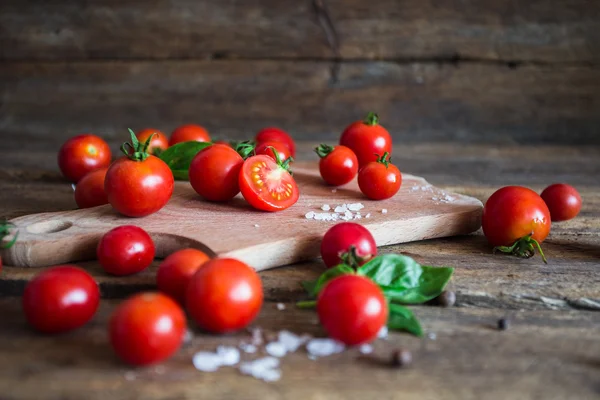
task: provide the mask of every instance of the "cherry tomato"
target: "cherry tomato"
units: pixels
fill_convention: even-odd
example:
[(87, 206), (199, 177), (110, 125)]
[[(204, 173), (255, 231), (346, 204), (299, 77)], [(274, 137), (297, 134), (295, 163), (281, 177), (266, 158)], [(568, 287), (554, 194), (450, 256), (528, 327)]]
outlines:
[(60, 149), (58, 155), (58, 164), (61, 171), (64, 176), (71, 181), (77, 182), (87, 174), (96, 169), (108, 167), (111, 161), (111, 152), (107, 143), (99, 137), (91, 134), (82, 134), (74, 137), (66, 141)]
[(278, 211), (286, 209), (296, 203), (299, 197), (299, 191), (294, 179), (288, 171), (285, 164), (277, 164), (271, 157), (264, 155), (259, 155), (248, 158), (244, 163), (242, 169), (239, 175), (239, 185), (243, 196), (248, 203), (254, 208), (265, 211)]
[(358, 161), (356, 156), (352, 150), (345, 146), (336, 146), (334, 147), (322, 144), (315, 149), (320, 158), (319, 166), (320, 174), (327, 184), (335, 186), (343, 185), (351, 181), (357, 175), (358, 169)]
[(295, 158), (296, 152), (296, 148), (295, 143), (291, 136), (280, 128), (272, 127), (267, 127), (258, 132), (255, 138), (257, 144), (268, 141), (273, 141), (282, 142), (286, 144), (291, 152), (291, 156)]
[(192, 277), (200, 267), (210, 259), (204, 252), (191, 248), (180, 250), (169, 255), (159, 266), (156, 277), (157, 285), (158, 289), (176, 300), (181, 304), (185, 304), (186, 289)]
[(558, 183), (549, 186), (541, 193), (541, 197), (549, 208), (552, 221), (562, 221), (569, 220), (577, 216), (581, 210), (582, 200), (577, 190), (572, 186), (565, 184)]
[(357, 121), (348, 126), (341, 135), (340, 144), (349, 148), (356, 154), (359, 164), (360, 169), (369, 162), (377, 160), (379, 156), (387, 152), (391, 155), (392, 149), (392, 138), (388, 131), (379, 124), (379, 120), (377, 115), (370, 112), (364, 121)]
[(266, 155), (276, 161), (276, 157), (271, 147), (275, 149), (279, 156), (281, 161), (284, 161), (291, 157), (291, 152), (287, 145), (283, 142), (271, 141), (264, 141), (256, 145), (255, 150), (255, 155)]
[(377, 247), (374, 238), (367, 228), (359, 224), (350, 222), (343, 222), (335, 225), (328, 230), (323, 237), (321, 244), (321, 255), (326, 266), (331, 267), (335, 266), (343, 262), (340, 256), (351, 251), (351, 247), (355, 247), (355, 255), (358, 259), (358, 264), (361, 265), (377, 254)]
[(103, 168), (91, 172), (84, 176), (76, 185), (74, 196), (76, 203), (79, 208), (88, 208), (106, 204), (108, 204), (108, 198), (105, 192), (104, 187), (105, 179), (108, 168)]
[(136, 134), (137, 138), (141, 143), (147, 141), (150, 136), (154, 134), (151, 140), (149, 145), (148, 150), (151, 154), (158, 155), (169, 147), (169, 141), (166, 135), (160, 131), (155, 129), (147, 128), (140, 131)]
[(142, 143), (134, 144), (129, 144), (130, 148), (122, 147), (127, 156), (117, 159), (109, 168), (105, 179), (105, 190), (110, 204), (121, 214), (132, 217), (141, 217), (152, 214), (165, 206), (172, 194), (174, 186), (174, 175), (165, 162), (158, 158), (147, 154)]
[(245, 327), (253, 321), (260, 311), (263, 301), (263, 293), (261, 280), (256, 271), (241, 261), (225, 258), (207, 261), (196, 273), (192, 278), (188, 286), (186, 296), (186, 307), (192, 319), (204, 330), (216, 333), (223, 333), (235, 331)]
[(98, 286), (92, 277), (85, 270), (73, 265), (61, 265), (44, 270), (26, 285), (22, 300), (22, 304), (26, 318), (30, 325), (37, 330), (44, 333), (57, 333), (64, 332), (78, 328), (87, 323), (95, 314), (99, 304), (100, 295)]
[(219, 144), (215, 144), (200, 151), (192, 160), (189, 170), (189, 179), (192, 186), (196, 192), (204, 198), (210, 201), (222, 202), (230, 200), (238, 194), (240, 190), (238, 180), (238, 176), (244, 162), (242, 158), (234, 149), (229, 146)]
[(317, 301), (317, 310), (320, 322), (331, 338), (335, 339), (347, 345), (357, 345), (369, 342), (375, 339), (382, 328), (387, 322), (388, 314), (388, 307), (383, 292), (376, 284), (366, 277), (355, 275), (343, 275), (328, 282), (319, 294)]
[(172, 133), (168, 143), (169, 147), (181, 142), (191, 141), (206, 142), (210, 142), (210, 137), (208, 131), (204, 128), (197, 125), (190, 124), (188, 125), (183, 125), (174, 130)]
[(181, 346), (187, 328), (185, 314), (179, 305), (169, 297), (159, 293), (148, 292), (135, 295), (120, 304), (114, 311), (110, 318), (109, 325), (109, 334), (110, 342), (116, 354), (126, 363), (137, 366), (153, 364), (165, 360), (175, 353)]
[(97, 248), (97, 257), (103, 269), (108, 273), (114, 275), (121, 276), (133, 274), (141, 271), (147, 268), (153, 261), (155, 254), (155, 246), (151, 238), (146, 231), (139, 227), (131, 225), (126, 225), (114, 228), (106, 233), (101, 239)]
[(398, 192), (402, 183), (402, 175), (396, 166), (390, 163), (387, 157), (388, 153), (384, 153), (384, 155), (375, 162), (369, 162), (361, 168), (358, 174), (358, 184), (361, 191), (364, 195), (373, 200), (381, 200), (390, 198)]
[[(524, 187), (514, 186), (507, 186), (496, 191), (487, 201), (484, 207), (482, 217), (482, 226), (485, 235), (490, 244), (499, 250), (512, 253), (523, 257), (530, 257), (533, 253), (533, 247), (532, 243), (539, 247), (539, 243), (543, 242), (550, 232), (551, 224), (550, 213), (542, 198), (532, 190)], [(501, 247), (512, 246), (507, 249)]]

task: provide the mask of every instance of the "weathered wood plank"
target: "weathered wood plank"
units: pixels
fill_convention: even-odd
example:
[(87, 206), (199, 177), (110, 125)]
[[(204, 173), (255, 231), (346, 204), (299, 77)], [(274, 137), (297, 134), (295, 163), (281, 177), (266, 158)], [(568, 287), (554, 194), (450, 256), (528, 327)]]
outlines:
[(247, 138), (266, 125), (280, 125), (302, 140), (336, 140), (341, 132), (350, 122), (363, 117), (370, 110), (377, 111), (397, 142), (441, 141), (527, 143), (600, 144), (600, 68), (582, 67), (531, 66), (514, 69), (496, 65), (471, 64), (455, 66), (414, 63), (408, 65), (385, 62), (342, 63), (338, 81), (331, 81), (330, 68), (327, 62), (221, 61), (167, 61), (155, 62), (12, 63), (0, 65), (0, 86), (2, 94), (1, 133), (10, 141), (41, 140), (38, 146), (42, 148), (51, 140), (56, 144), (79, 132), (93, 131), (115, 141), (124, 137), (127, 127), (138, 129), (149, 126), (169, 132), (181, 123), (195, 122), (205, 125), (215, 137)]
[(240, 2), (224, 2), (219, 0), (135, 1), (118, 1), (106, 0), (90, 2), (4, 0), (0, 17), (0, 59), (55, 59), (212, 58), (216, 57), (247, 58), (334, 58), (337, 54), (328, 45), (328, 40), (312, 3), (324, 3), (339, 39), (339, 56), (344, 59), (453, 59), (458, 57), (488, 60), (558, 62), (600, 62), (600, 4), (586, 0), (554, 1), (538, 0), (517, 3), (504, 1), (448, 0), (434, 2), (385, 0), (367, 4), (361, 0), (295, 1), (255, 0)]

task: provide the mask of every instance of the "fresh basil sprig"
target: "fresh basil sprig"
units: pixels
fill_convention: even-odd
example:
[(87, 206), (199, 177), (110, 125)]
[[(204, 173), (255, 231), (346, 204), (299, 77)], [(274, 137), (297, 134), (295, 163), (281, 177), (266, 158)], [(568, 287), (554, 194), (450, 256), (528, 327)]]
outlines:
[(403, 330), (413, 334), (419, 337), (423, 335), (423, 331), (419, 322), (410, 309), (398, 304), (390, 303), (388, 304), (389, 312), (387, 326), (389, 329), (396, 330)]
[(188, 172), (192, 160), (198, 152), (211, 145), (213, 143), (207, 142), (187, 141), (189, 142), (181, 142), (169, 147), (168, 149), (160, 153), (159, 158), (167, 164), (173, 173), (175, 180), (189, 180)]

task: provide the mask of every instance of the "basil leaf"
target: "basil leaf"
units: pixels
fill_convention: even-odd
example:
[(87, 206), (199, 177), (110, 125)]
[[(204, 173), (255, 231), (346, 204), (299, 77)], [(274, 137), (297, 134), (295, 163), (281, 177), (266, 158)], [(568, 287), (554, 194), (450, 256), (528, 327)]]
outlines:
[(389, 304), (389, 314), (387, 324), (388, 328), (394, 330), (403, 330), (418, 336), (423, 336), (423, 330), (418, 321), (410, 309), (397, 304)]
[(354, 269), (346, 264), (340, 264), (335, 267), (331, 268), (327, 270), (318, 278), (311, 294), (311, 296), (316, 297), (327, 283), (333, 279), (342, 275), (350, 274), (354, 274)]
[(314, 292), (317, 282), (316, 280), (314, 281), (302, 281), (301, 284), (304, 289), (307, 293), (312, 295), (313, 291)]
[(441, 293), (451, 277), (454, 268), (422, 266), (410, 257), (392, 254), (387, 254), (375, 257), (357, 270), (357, 274), (369, 277), (380, 286), (387, 298), (394, 302), (409, 304), (420, 304), (435, 298)]
[(181, 142), (170, 147), (159, 155), (159, 158), (165, 162), (172, 171), (175, 179), (178, 180), (188, 180), (189, 178), (188, 171), (192, 160), (198, 152), (211, 145), (213, 143), (207, 142), (187, 141), (189, 142)]

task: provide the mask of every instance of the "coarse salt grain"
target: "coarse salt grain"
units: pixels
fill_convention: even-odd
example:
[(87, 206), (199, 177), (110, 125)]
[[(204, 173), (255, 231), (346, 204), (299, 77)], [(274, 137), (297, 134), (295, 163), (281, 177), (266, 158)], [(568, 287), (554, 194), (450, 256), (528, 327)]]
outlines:
[(326, 338), (317, 338), (309, 341), (306, 346), (307, 351), (312, 355), (318, 357), (323, 357), (342, 352), (346, 347), (341, 343), (332, 339)]
[(306, 213), (305, 216), (306, 219), (313, 219), (315, 215), (315, 213), (316, 212), (310, 211)]
[(380, 338), (387, 338), (388, 334), (388, 330), (387, 326), (383, 326), (379, 332), (378, 333), (377, 337)]
[(254, 227), (258, 228), (260, 225), (259, 224), (255, 224)]
[(270, 355), (274, 357), (282, 357), (286, 355), (287, 351), (286, 347), (281, 343), (279, 341), (275, 342), (268, 343), (265, 347), (266, 352)]
[(366, 343), (362, 345), (361, 345), (359, 349), (360, 353), (365, 354), (371, 354), (373, 351), (373, 346), (370, 344)]
[(335, 207), (334, 212), (339, 213), (343, 213), (347, 211), (348, 209), (346, 204), (344, 204)]
[(288, 352), (295, 352), (298, 348), (309, 340), (310, 340), (310, 336), (308, 335), (299, 336), (289, 331), (283, 330), (278, 333), (278, 341), (285, 347)]
[(281, 371), (277, 369), (279, 366), (280, 360), (274, 357), (265, 357), (263, 358), (252, 361), (241, 363), (239, 369), (242, 374), (253, 376), (255, 378), (270, 382), (278, 380), (281, 378)]
[(385, 214), (389, 211), (386, 209), (382, 209), (381, 212), (383, 214)]
[(277, 303), (277, 305), (276, 306), (278, 310), (281, 310), (279, 311), (285, 310), (286, 307), (285, 304), (281, 303)]
[(240, 360), (240, 353), (238, 349), (234, 347), (228, 346), (217, 346), (217, 354), (221, 357), (221, 361), (222, 365), (227, 366), (231, 366), (237, 364)]
[(221, 360), (221, 356), (215, 353), (209, 352), (197, 352), (193, 357), (192, 361), (195, 368), (201, 371), (206, 372), (212, 372), (217, 371), (220, 366), (222, 365)]
[(257, 347), (254, 345), (253, 344), (241, 343), (239, 346), (241, 350), (245, 352), (246, 353), (252, 354), (256, 352), (257, 351)]
[(328, 211), (332, 208), (327, 204), (325, 204), (320, 208), (324, 211)]
[(354, 219), (361, 219), (362, 217), (360, 213), (358, 213), (354, 215)]
[(364, 208), (364, 205), (361, 203), (351, 203), (353, 204), (348, 204), (346, 205), (348, 210), (353, 211), (358, 211)]
[(428, 334), (428, 338), (433, 341), (434, 341), (438, 338), (437, 337), (436, 333), (432, 332), (431, 332), (429, 333)]
[(370, 218), (371, 214), (369, 213), (367, 214), (366, 214), (365, 218)]

